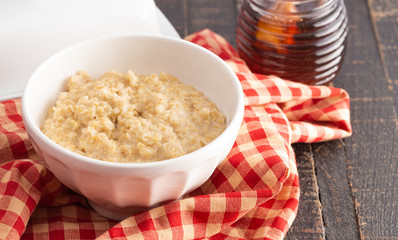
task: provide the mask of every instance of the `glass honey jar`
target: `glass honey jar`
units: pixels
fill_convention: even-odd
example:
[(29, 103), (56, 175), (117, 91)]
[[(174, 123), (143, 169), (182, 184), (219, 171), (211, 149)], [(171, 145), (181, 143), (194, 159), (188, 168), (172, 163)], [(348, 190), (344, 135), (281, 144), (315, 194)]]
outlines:
[(312, 85), (320, 85), (329, 83), (337, 76), (344, 58), (348, 28), (348, 23), (346, 9), (343, 0), (242, 0), (238, 16), (236, 41), (237, 49), (241, 57), (253, 72), (268, 75), (275, 75), (285, 79)]

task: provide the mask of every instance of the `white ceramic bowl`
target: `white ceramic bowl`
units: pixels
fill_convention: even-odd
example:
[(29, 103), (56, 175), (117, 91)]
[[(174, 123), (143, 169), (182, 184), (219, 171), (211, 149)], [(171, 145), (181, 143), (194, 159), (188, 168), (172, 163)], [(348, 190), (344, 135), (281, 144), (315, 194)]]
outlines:
[[(166, 37), (123, 35), (90, 40), (69, 47), (50, 57), (35, 70), (27, 82), (22, 95), (22, 113), (25, 126), (35, 149), (58, 179), (67, 186), (85, 196), (96, 211), (107, 217), (120, 220), (143, 209), (156, 206), (165, 201), (175, 200), (204, 183), (211, 175), (217, 166), (228, 154), (236, 138), (243, 116), (243, 95), (241, 86), (236, 76), (226, 63), (210, 51), (184, 40)], [(105, 72), (111, 70), (126, 72), (130, 69), (137, 73), (156, 73), (165, 72), (175, 75), (183, 82), (192, 85), (211, 99), (226, 116), (227, 128), (220, 136), (203, 148), (178, 158), (152, 163), (115, 163), (97, 160), (76, 154), (56, 144), (42, 133), (40, 128), (49, 108), (53, 106), (68, 77), (80, 70), (85, 70), (96, 79)]]

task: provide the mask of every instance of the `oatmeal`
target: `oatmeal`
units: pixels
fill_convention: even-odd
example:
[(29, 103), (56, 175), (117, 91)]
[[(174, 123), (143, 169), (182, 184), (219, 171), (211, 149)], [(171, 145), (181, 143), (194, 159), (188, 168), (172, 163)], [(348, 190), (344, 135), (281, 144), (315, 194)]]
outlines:
[(61, 92), (55, 105), (49, 109), (48, 115), (42, 126), (42, 132), (58, 144), (76, 153), (96, 159), (115, 162), (153, 162), (177, 157), (194, 151), (204, 146), (213, 140), (223, 132), (226, 126), (225, 117), (209, 99), (191, 86), (181, 83), (178, 78), (166, 73), (142, 75), (130, 71), (123, 73), (116, 71), (111, 71), (104, 74), (97, 80), (93, 79), (85, 72), (80, 72), (70, 78), (67, 82), (65, 92)]

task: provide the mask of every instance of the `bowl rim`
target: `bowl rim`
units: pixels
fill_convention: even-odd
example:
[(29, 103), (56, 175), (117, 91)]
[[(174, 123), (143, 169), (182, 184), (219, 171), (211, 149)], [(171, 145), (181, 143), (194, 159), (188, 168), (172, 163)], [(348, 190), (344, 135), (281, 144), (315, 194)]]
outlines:
[[(125, 34), (118, 34), (109, 36), (90, 39), (73, 44), (53, 54), (41, 63), (32, 73), (29, 77), (23, 89), (21, 100), (21, 108), (23, 121), (27, 131), (29, 131), (43, 142), (53, 149), (66, 156), (91, 165), (101, 166), (116, 169), (131, 167), (138, 168), (159, 167), (177, 164), (180, 162), (184, 162), (193, 155), (201, 155), (208, 149), (217, 147), (217, 144), (225, 139), (231, 130), (231, 128), (239, 128), (243, 119), (244, 107), (244, 102), (243, 89), (237, 76), (226, 62), (214, 53), (203, 47), (183, 39), (175, 38), (168, 36)], [(222, 133), (212, 141), (206, 145), (194, 151), (178, 157), (152, 162), (146, 162), (134, 163), (130, 162), (126, 163), (106, 161), (88, 157), (74, 152), (56, 143), (48, 137), (41, 131), (40, 127), (35, 124), (27, 109), (29, 92), (34, 78), (47, 63), (73, 49), (80, 46), (100, 41), (106, 41), (119, 39), (121, 38), (126, 38), (133, 39), (146, 38), (182, 44), (199, 52), (208, 56), (225, 68), (227, 72), (231, 77), (237, 97), (236, 102), (237, 102), (232, 115), (231, 120)]]

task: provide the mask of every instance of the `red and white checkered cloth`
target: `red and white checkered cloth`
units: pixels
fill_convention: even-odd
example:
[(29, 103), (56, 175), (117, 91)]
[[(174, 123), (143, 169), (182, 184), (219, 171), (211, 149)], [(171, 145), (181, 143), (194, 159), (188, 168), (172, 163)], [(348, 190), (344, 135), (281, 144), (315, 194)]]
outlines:
[(229, 155), (218, 167), (208, 181), (179, 201), (161, 206), (118, 222), (104, 218), (89, 208), (84, 197), (65, 187), (40, 162), (32, 147), (23, 125), (19, 99), (6, 101), (0, 104), (0, 239), (110, 239), (254, 239), (283, 239), (296, 216), (299, 200), (299, 183), (294, 153), (290, 144), (297, 142), (310, 142), (325, 141), (350, 136), (351, 132), (348, 94), (343, 89), (321, 86), (309, 86), (282, 80), (276, 77), (252, 74), (227, 40), (206, 29), (185, 38), (210, 50), (222, 58), (233, 68), (240, 80), (245, 96), (245, 113), (238, 137)]

